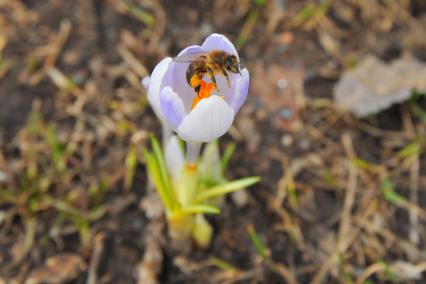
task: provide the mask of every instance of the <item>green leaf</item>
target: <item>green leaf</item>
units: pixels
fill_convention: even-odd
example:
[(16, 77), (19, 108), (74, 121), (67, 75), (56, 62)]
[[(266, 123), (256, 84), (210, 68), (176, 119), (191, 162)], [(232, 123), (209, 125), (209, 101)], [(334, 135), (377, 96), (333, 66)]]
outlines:
[(207, 189), (197, 195), (196, 200), (197, 202), (201, 202), (211, 198), (215, 197), (239, 190), (249, 186), (256, 183), (260, 181), (260, 177), (247, 177), (249, 178), (245, 178), (229, 182)]
[[(157, 139), (151, 134), (151, 143), (153, 150), (153, 152), (146, 155), (148, 152), (144, 151), (145, 157), (147, 158), (147, 162), (148, 170), (152, 176), (154, 184), (159, 192), (165, 207), (170, 210), (174, 209), (177, 204), (176, 197), (175, 197), (171, 183), (166, 166), (164, 157), (159, 143)], [(150, 165), (148, 165), (148, 160), (149, 162)]]
[(167, 210), (172, 210), (173, 208), (174, 203), (172, 198), (173, 197), (169, 195), (167, 190), (166, 190), (160, 175), (160, 171), (157, 160), (154, 155), (146, 150), (144, 150), (144, 153), (145, 161), (149, 175), (161, 199), (164, 206)]
[(160, 176), (168, 195), (171, 197), (173, 196), (173, 193), (171, 189), (171, 184), (166, 166), (164, 157), (160, 145), (158, 141), (153, 134), (152, 136), (151, 134), (151, 143), (156, 160), (157, 160)]
[(187, 206), (180, 209), (181, 211), (185, 213), (200, 214), (218, 214), (220, 213), (220, 209), (216, 207), (208, 205), (193, 205), (191, 206)]

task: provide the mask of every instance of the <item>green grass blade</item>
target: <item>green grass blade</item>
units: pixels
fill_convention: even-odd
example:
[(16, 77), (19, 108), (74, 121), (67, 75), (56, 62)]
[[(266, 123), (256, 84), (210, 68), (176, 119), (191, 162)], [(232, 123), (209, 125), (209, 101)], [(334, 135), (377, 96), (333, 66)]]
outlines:
[(197, 195), (196, 200), (197, 202), (201, 202), (211, 198), (215, 197), (236, 191), (249, 186), (256, 183), (260, 181), (260, 177), (247, 177), (249, 178), (245, 178), (229, 182), (207, 189)]
[(249, 235), (250, 239), (254, 245), (255, 246), (256, 250), (263, 259), (267, 259), (268, 257), (268, 250), (259, 236), (252, 225), (251, 224), (247, 226), (247, 231)]
[(424, 122), (426, 122), (426, 109), (422, 108), (422, 106), (420, 105), (418, 100), (422, 97), (426, 97), (426, 92), (413, 92), (410, 102), (411, 111), (420, 119)]
[(147, 25), (151, 27), (155, 25), (155, 17), (150, 13), (144, 10), (140, 7), (128, 1), (124, 1), (124, 2), (129, 13), (136, 18)]
[(9, 202), (13, 203), (17, 201), (17, 196), (12, 193), (12, 192), (5, 188), (1, 187), (0, 188), (0, 204), (5, 203), (9, 203)]
[(194, 206), (189, 206), (181, 208), (181, 212), (182, 211), (186, 213), (201, 214), (219, 214), (221, 210), (216, 207), (208, 205), (192, 205)]
[(414, 142), (407, 145), (398, 152), (398, 155), (402, 158), (413, 157), (420, 156), (422, 151), (421, 146), (419, 143)]
[(221, 163), (221, 167), (223, 172), (225, 171), (232, 156), (236, 148), (236, 147), (235, 143), (230, 143), (225, 150), (224, 154), (222, 156)]
[(384, 198), (390, 202), (397, 204), (400, 204), (405, 202), (405, 198), (401, 195), (396, 192), (395, 193), (393, 182), (387, 179), (386, 179), (382, 181), (381, 188), (381, 192)]
[(125, 160), (125, 171), (124, 186), (125, 190), (130, 190), (131, 186), (132, 186), (136, 169), (138, 162), (138, 151), (136, 145), (132, 144), (131, 144)]
[(47, 142), (50, 147), (51, 156), (54, 163), (54, 164), (58, 170), (65, 170), (65, 160), (64, 160), (66, 152), (66, 146), (60, 143), (56, 129), (53, 124), (49, 124), (49, 125), (46, 129), (45, 135), (46, 139)]
[(217, 267), (225, 271), (236, 271), (237, 269), (231, 264), (217, 257), (213, 256), (209, 258), (209, 262), (210, 262)]

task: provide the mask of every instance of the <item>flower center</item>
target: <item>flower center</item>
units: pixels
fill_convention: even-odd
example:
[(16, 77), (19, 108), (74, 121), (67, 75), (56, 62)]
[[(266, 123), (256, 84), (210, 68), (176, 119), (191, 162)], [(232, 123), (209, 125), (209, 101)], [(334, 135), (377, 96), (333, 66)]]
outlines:
[(196, 97), (193, 99), (191, 109), (193, 109), (198, 103), (201, 99), (207, 98), (211, 96), (211, 94), (216, 87), (217, 86), (213, 83), (208, 83), (201, 79), (199, 87), (199, 91)]

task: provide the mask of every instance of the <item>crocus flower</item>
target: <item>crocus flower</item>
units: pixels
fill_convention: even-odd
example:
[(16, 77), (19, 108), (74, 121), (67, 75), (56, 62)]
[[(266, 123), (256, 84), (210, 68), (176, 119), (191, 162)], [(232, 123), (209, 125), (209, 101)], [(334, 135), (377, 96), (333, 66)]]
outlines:
[[(150, 79), (148, 91), (148, 99), (158, 117), (168, 123), (174, 131), (176, 131), (179, 137), (186, 141), (197, 142), (209, 142), (225, 134), (231, 125), (235, 115), (247, 97), (249, 82), (249, 74), (246, 68), (241, 70), (241, 74), (229, 72), (229, 77), (230, 85), (228, 85), (224, 76), (219, 74), (215, 75), (217, 88), (194, 104), (194, 99), (197, 95), (192, 87), (187, 83), (186, 76), (186, 72), (190, 63), (173, 61), (173, 59), (168, 57), (162, 60), (155, 68)], [(214, 50), (222, 50), (239, 58), (236, 50), (234, 46), (225, 36), (218, 34), (211, 34), (204, 42), (201, 46), (196, 45), (190, 46), (181, 51), (178, 56), (184, 56), (196, 53), (213, 51)]]

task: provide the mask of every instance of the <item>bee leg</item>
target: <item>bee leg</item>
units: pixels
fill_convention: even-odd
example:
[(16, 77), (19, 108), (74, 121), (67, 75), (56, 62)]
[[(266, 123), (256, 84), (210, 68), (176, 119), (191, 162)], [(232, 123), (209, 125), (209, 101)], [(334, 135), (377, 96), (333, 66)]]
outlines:
[(216, 78), (215, 78), (213, 70), (211, 68), (207, 68), (208, 74), (208, 75), (210, 79), (215, 85), (218, 92), (219, 92), (219, 89), (217, 87)]
[(225, 69), (222, 69), (222, 73), (225, 77), (226, 78), (228, 87), (230, 87), (231, 86), (228, 73), (227, 73)]
[(194, 91), (195, 91), (197, 95), (194, 98), (192, 102), (191, 109), (192, 110), (198, 103), (202, 98), (200, 95), (201, 85), (200, 83), (199, 85), (198, 85), (194, 87)]
[(194, 90), (197, 94), (198, 97), (199, 95), (201, 85), (197, 85), (199, 86), (194, 87)]

